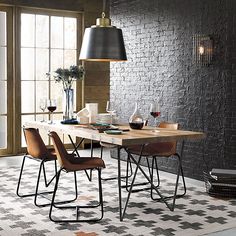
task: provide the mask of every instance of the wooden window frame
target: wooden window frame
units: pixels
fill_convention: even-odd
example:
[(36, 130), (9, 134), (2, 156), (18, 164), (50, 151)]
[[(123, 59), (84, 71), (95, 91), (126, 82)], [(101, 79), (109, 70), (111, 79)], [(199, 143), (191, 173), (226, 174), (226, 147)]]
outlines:
[[(81, 46), (82, 40), (82, 30), (84, 26), (83, 13), (79, 12), (49, 9), (42, 9), (30, 7), (20, 7), (4, 5), (0, 4), (0, 10), (7, 12), (7, 127), (7, 149), (0, 149), (0, 156), (10, 155), (14, 155), (19, 154), (25, 152), (26, 149), (21, 147), (21, 136), (22, 132), (21, 121), (21, 54), (21, 37), (20, 33), (21, 27), (20, 23), (21, 13), (40, 14), (48, 15), (52, 16), (75, 17), (77, 18), (77, 64), (79, 64), (79, 58), (78, 54)], [(83, 102), (84, 90), (84, 82), (79, 80), (76, 84), (76, 89), (77, 93), (76, 100), (76, 110), (80, 110), (82, 108), (84, 101)]]
[(0, 10), (4, 12), (6, 12), (6, 16), (7, 42), (7, 115), (6, 113), (7, 119), (7, 146), (6, 148), (0, 149), (0, 155), (3, 156), (13, 152), (14, 142), (14, 134), (13, 121), (14, 117), (13, 116), (14, 112), (13, 99), (14, 89), (13, 87), (14, 81), (13, 82), (14, 77), (14, 68), (13, 41), (13, 10), (11, 7), (5, 6), (1, 6), (0, 4)]

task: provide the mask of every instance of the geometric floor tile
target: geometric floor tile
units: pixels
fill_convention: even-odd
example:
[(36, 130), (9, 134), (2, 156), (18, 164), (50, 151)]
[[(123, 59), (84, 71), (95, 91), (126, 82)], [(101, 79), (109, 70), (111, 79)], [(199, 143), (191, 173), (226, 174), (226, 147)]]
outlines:
[[(99, 223), (82, 223), (60, 224), (51, 222), (48, 217), (49, 206), (41, 208), (34, 206), (32, 197), (20, 198), (16, 195), (16, 187), (20, 170), (20, 166), (13, 166), (6, 168), (0, 168), (0, 236), (18, 235), (25, 236), (68, 236), (102, 236), (106, 235), (111, 236), (143, 236), (162, 235), (169, 236), (176, 235), (187, 236), (202, 235), (226, 228), (235, 227), (236, 213), (236, 199), (227, 200), (212, 198), (206, 194), (204, 184), (201, 186), (187, 183), (187, 192), (186, 197), (177, 199), (175, 211), (171, 212), (162, 202), (154, 202), (150, 197), (149, 191), (132, 193), (123, 223), (119, 221), (117, 180), (103, 181), (104, 209), (104, 217)], [(97, 178), (95, 173), (93, 176), (93, 181), (89, 182), (84, 172), (78, 172), (78, 181), (79, 196), (76, 202), (85, 204), (88, 201), (95, 201), (97, 196)], [(28, 167), (24, 177), (23, 186), (24, 191), (34, 191), (38, 167), (37, 163), (31, 162)], [(68, 197), (73, 194), (73, 175), (68, 176), (60, 183), (64, 186), (58, 197)], [(106, 168), (102, 173), (103, 178), (116, 175), (117, 171), (117, 161), (108, 157), (105, 158)], [(173, 180), (172, 175), (160, 172), (161, 184), (160, 191), (167, 189), (166, 193), (170, 192), (169, 186), (173, 188), (174, 178)], [(73, 214), (69, 211), (59, 211), (58, 217)], [(91, 216), (95, 212), (89, 211), (84, 213), (85, 218)], [(52, 175), (52, 166), (47, 166), (47, 174)], [(122, 195), (126, 196), (127, 192), (124, 188)], [(141, 174), (137, 179), (143, 180)], [(46, 202), (43, 198), (39, 201)], [(39, 185), (43, 188), (43, 182)]]

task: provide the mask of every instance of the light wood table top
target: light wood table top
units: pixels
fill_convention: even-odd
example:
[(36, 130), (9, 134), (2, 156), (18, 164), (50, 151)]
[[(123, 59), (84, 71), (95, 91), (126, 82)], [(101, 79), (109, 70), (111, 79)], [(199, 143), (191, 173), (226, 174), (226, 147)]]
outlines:
[(201, 132), (190, 131), (180, 130), (169, 130), (165, 128), (158, 128), (159, 132), (153, 132), (153, 127), (146, 126), (140, 130), (132, 130), (129, 126), (125, 125), (119, 125), (119, 129), (130, 129), (130, 131), (122, 132), (122, 134), (112, 134), (100, 133), (96, 130), (89, 128), (85, 125), (77, 125), (61, 124), (59, 121), (54, 124), (49, 124), (45, 122), (37, 122), (33, 121), (31, 122), (27, 122), (23, 125), (26, 127), (38, 128), (39, 130), (43, 130), (48, 132), (52, 131), (56, 132), (93, 140), (105, 142), (122, 146), (127, 146), (129, 145), (151, 143), (171, 141), (195, 139), (201, 139), (205, 137), (205, 134)]

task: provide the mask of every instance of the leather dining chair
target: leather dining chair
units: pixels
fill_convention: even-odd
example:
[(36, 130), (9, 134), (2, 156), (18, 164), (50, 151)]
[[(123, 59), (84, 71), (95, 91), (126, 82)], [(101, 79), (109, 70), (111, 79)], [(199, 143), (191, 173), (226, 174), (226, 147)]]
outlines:
[[(101, 184), (101, 169), (105, 167), (105, 163), (101, 158), (97, 157), (75, 157), (74, 154), (69, 154), (65, 148), (61, 140), (56, 132), (50, 132), (49, 135), (52, 141), (56, 152), (57, 158), (58, 163), (60, 167), (59, 171), (57, 172), (56, 181), (53, 194), (49, 213), (49, 217), (51, 221), (56, 222), (94, 222), (98, 221), (102, 219), (104, 214), (103, 207), (102, 182)], [(93, 205), (78, 205), (75, 203), (72, 205), (65, 204), (67, 205), (56, 204), (55, 200), (59, 186), (59, 181), (62, 175), (69, 173), (73, 173), (75, 182), (76, 190), (76, 195), (78, 195), (77, 186), (77, 181), (76, 172), (79, 171), (90, 170), (94, 170), (95, 168), (98, 172), (98, 186), (99, 196), (98, 203)], [(87, 219), (87, 218), (80, 219), (81, 213), (80, 209), (91, 208), (95, 208), (99, 206), (101, 212), (100, 217), (95, 217)], [(76, 209), (75, 218), (55, 217), (55, 212), (53, 216), (53, 211), (57, 211), (67, 209), (72, 209)], [(62, 184), (64, 184), (60, 183), (60, 188)]]
[[(52, 193), (54, 191), (49, 191), (39, 192), (39, 187), (41, 175), (43, 173), (44, 182), (46, 189), (51, 184), (54, 179), (55, 179), (57, 170), (56, 159), (56, 154), (54, 149), (48, 149), (45, 145), (41, 137), (38, 129), (32, 128), (25, 128), (24, 126), (23, 130), (26, 143), (27, 147), (27, 151), (23, 158), (19, 177), (16, 192), (19, 197), (25, 197), (34, 196), (34, 204), (37, 206), (45, 206), (50, 204), (39, 204), (37, 201), (38, 196), (45, 196), (48, 194)], [(40, 164), (38, 172), (36, 184), (34, 193), (23, 193), (21, 192), (22, 184), (22, 178), (23, 176), (23, 180), (27, 180), (24, 177), (24, 171), (26, 166), (28, 166), (26, 163), (26, 159), (30, 159), (39, 162)], [(55, 173), (48, 181), (45, 168), (45, 163), (51, 161), (53, 161), (55, 166)]]
[[(185, 183), (183, 170), (181, 160), (181, 156), (177, 153), (176, 149), (177, 147), (177, 143), (178, 142), (175, 141), (171, 142), (167, 142), (149, 143), (145, 145), (135, 145), (126, 147), (126, 151), (127, 151), (131, 158), (136, 164), (140, 165), (140, 162), (143, 157), (148, 158), (152, 158), (152, 160), (151, 173), (149, 170), (150, 178), (150, 183), (152, 183), (151, 192), (151, 198), (154, 200), (163, 200), (163, 198), (166, 200), (171, 199), (173, 199), (172, 206), (171, 204), (169, 208), (173, 211), (175, 206), (175, 202), (176, 198), (183, 197), (186, 193), (186, 185)], [(154, 162), (157, 169), (157, 158), (162, 157), (168, 158), (173, 156), (177, 158), (178, 164), (177, 171), (176, 182), (174, 190), (174, 195), (165, 197), (159, 198), (154, 198), (153, 195), (154, 186), (153, 179), (153, 174)], [(161, 122), (158, 127), (161, 128), (172, 130), (177, 130), (179, 126), (178, 123), (173, 123)], [(181, 194), (177, 194), (177, 192), (179, 181), (180, 174), (181, 174), (183, 183), (183, 193)], [(135, 162), (133, 155), (139, 155), (139, 160)], [(159, 177), (159, 173), (158, 175), (158, 185), (154, 187), (156, 187), (157, 188), (160, 183)], [(137, 172), (138, 171), (135, 171), (133, 182), (134, 182)]]

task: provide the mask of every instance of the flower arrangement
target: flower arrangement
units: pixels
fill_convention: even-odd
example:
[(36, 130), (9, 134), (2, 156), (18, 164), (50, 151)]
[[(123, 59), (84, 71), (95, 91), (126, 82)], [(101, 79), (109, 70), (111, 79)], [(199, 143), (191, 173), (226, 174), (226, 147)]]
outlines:
[[(65, 90), (68, 89), (71, 89), (73, 82), (73, 81), (83, 79), (85, 74), (85, 71), (83, 66), (82, 65), (76, 66), (77, 65), (73, 65), (69, 67), (69, 69), (58, 68), (53, 74), (52, 76), (53, 76), (56, 82), (62, 82), (64, 91)], [(47, 76), (50, 76), (51, 74), (52, 73), (47, 73)]]

